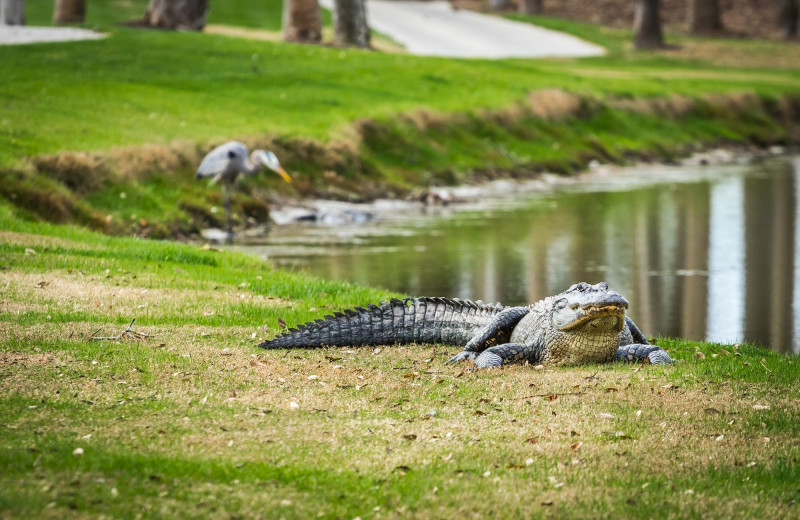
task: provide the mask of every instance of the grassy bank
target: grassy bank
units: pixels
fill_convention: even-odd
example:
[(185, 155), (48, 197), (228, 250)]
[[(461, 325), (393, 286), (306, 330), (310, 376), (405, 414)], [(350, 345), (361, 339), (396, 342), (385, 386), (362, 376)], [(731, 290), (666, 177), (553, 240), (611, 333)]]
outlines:
[[(473, 516), (594, 518), (598, 516), (741, 518), (797, 516), (800, 396), (798, 360), (748, 346), (736, 347), (658, 339), (679, 362), (671, 367), (609, 365), (541, 370), (517, 366), (500, 371), (466, 372), (443, 363), (456, 349), (442, 345), (284, 352), (261, 352), (253, 344), (279, 330), (279, 318), (291, 325), (343, 307), (386, 298), (389, 294), (272, 270), (268, 265), (245, 256), (190, 246), (112, 237), (66, 227), (25, 223), (12, 219), (8, 206), (0, 206), (0, 292), (0, 429), (0, 514), (7, 518), (161, 517), (414, 518)], [(92, 342), (90, 335), (115, 336), (135, 318), (132, 329), (150, 337)]]
[[(319, 197), (356, 201), (381, 197), (403, 197), (430, 185), (455, 184), (500, 177), (532, 178), (542, 171), (573, 175), (593, 160), (620, 164), (633, 159), (670, 160), (707, 147), (731, 144), (760, 146), (793, 143), (794, 122), (800, 111), (800, 97), (763, 98), (754, 94), (707, 95), (699, 97), (681, 96), (644, 100), (627, 96), (608, 100), (574, 95), (558, 89), (532, 92), (523, 100), (504, 109), (486, 109), (466, 114), (442, 114), (421, 110), (384, 120), (361, 120), (348, 130), (348, 140), (323, 143), (303, 138), (269, 137), (242, 139), (251, 146), (274, 150), (296, 177), (292, 185), (284, 185), (277, 176), (265, 175), (245, 181), (234, 196), (234, 211), (239, 225), (267, 221), (271, 191), (286, 197)], [(112, 234), (132, 234), (154, 238), (192, 236), (204, 227), (222, 226), (221, 193), (194, 179), (193, 172), (206, 149), (189, 141), (170, 145), (124, 148), (96, 154), (66, 153), (32, 158), (31, 167), (1, 171), (0, 195), (12, 204), (20, 218), (61, 223), (73, 222)]]
[[(617, 365), (468, 372), (443, 364), (457, 350), (444, 345), (264, 352), (253, 346), (281, 329), (344, 308), (388, 298), (390, 293), (273, 269), (255, 258), (210, 248), (104, 235), (94, 231), (168, 237), (218, 223), (219, 194), (190, 179), (194, 164), (211, 143), (235, 137), (275, 149), (296, 177), (293, 193), (355, 198), (388, 191), (401, 195), (416, 186), (500, 175), (528, 175), (538, 169), (570, 173), (592, 158), (621, 162), (632, 156), (670, 157), (705, 142), (789, 142), (796, 111), (797, 72), (780, 68), (708, 68), (704, 58), (631, 53), (622, 42), (627, 35), (571, 24), (564, 27), (611, 48), (610, 56), (593, 60), (487, 62), (433, 59), (245, 40), (212, 35), (142, 31), (116, 27), (115, 19), (141, 16), (145, 0), (89, 3), (89, 25), (112, 33), (103, 41), (0, 49), (0, 304), (0, 516), (11, 518), (163, 517), (200, 518), (596, 517), (603, 516), (749, 518), (798, 516), (800, 361), (757, 348), (657, 339), (679, 363), (669, 367)], [(237, 212), (262, 221), (268, 212), (266, 191), (276, 187), (265, 176), (245, 185), (236, 198)], [(212, 23), (275, 28), (268, 15), (244, 16), (244, 2), (229, 2), (211, 18)], [(46, 22), (51, 4), (29, 0), (26, 4), (32, 23)]]
[[(221, 225), (220, 195), (193, 181), (192, 170), (211, 145), (233, 138), (275, 150), (297, 181), (290, 187), (265, 176), (246, 184), (234, 200), (238, 222), (266, 220), (270, 192), (279, 190), (282, 196), (321, 196), (355, 200), (382, 195), (402, 196), (421, 186), (505, 175), (530, 176), (541, 170), (571, 173), (593, 159), (620, 162), (633, 158), (667, 159), (699, 146), (729, 143), (787, 143), (794, 139), (800, 81), (793, 44), (669, 37), (679, 48), (663, 53), (633, 52), (629, 33), (545, 18), (513, 17), (569, 32), (602, 45), (610, 51), (606, 57), (574, 60), (455, 60), (288, 44), (211, 34), (173, 33), (119, 27), (116, 23), (138, 17), (145, 11), (145, 0), (130, 2), (89, 2), (87, 26), (110, 32), (106, 40), (2, 48), (0, 94), (0, 194), (21, 218), (82, 224), (109, 233), (161, 237), (190, 235), (205, 226)], [(210, 24), (275, 31), (280, 2), (268, 2), (257, 9), (238, 1), (211, 8)], [(51, 4), (42, 0), (27, 3), (30, 23), (48, 23)]]

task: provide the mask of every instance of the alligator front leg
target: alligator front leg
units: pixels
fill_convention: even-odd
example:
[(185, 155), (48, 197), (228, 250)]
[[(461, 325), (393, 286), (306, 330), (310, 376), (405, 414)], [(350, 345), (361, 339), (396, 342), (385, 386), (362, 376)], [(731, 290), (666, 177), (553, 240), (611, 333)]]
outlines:
[(509, 340), (512, 332), (521, 319), (530, 312), (530, 307), (513, 307), (504, 310), (498, 314), (487, 324), (479, 330), (469, 341), (462, 352), (448, 360), (446, 364), (453, 364), (462, 361), (475, 359), (481, 352), (494, 345), (505, 343)]
[(476, 357), (475, 363), (478, 368), (493, 368), (512, 363), (521, 363), (526, 361), (530, 363), (535, 363), (541, 360), (542, 356), (542, 349), (535, 346), (530, 346), (518, 343), (507, 343), (486, 349)]
[(646, 361), (650, 363), (659, 365), (670, 364), (674, 362), (666, 352), (658, 346), (646, 344), (640, 344), (636, 343), (622, 346), (618, 348), (616, 355), (616, 360), (623, 362), (631, 362)]

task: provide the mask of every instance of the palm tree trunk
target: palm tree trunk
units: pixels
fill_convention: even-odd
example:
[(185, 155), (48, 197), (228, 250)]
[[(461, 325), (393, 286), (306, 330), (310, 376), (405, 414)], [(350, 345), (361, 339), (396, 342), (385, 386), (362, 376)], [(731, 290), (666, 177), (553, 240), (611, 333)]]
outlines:
[(318, 0), (284, 0), (283, 20), (284, 34), (284, 39), (291, 42), (314, 43), (319, 43), (321, 40), (321, 18)]
[(688, 20), (689, 30), (692, 34), (705, 34), (718, 33), (722, 31), (723, 27), (720, 15), (719, 0), (689, 0), (687, 16)]
[(0, 25), (25, 25), (24, 0), (0, 0)]
[(784, 38), (791, 39), (798, 37), (798, 17), (800, 14), (800, 9), (798, 5), (798, 0), (781, 0), (779, 7), (779, 16), (778, 20), (780, 28)]
[(639, 0), (636, 10), (634, 24), (634, 44), (636, 48), (643, 49), (655, 49), (664, 47), (659, 10), (660, 6), (660, 0)]
[(370, 31), (367, 23), (366, 6), (365, 0), (335, 0), (334, 9), (335, 41), (338, 45), (349, 46), (353, 46), (361, 48), (369, 48), (370, 44)]
[(506, 8), (510, 5), (510, 0), (489, 0), (489, 6), (494, 10), (502, 10)]
[(543, 0), (520, 0), (518, 8), (520, 14), (535, 15), (539, 15), (543, 13)]
[(202, 31), (205, 26), (209, 7), (209, 0), (150, 0), (144, 21), (148, 26), (161, 28)]
[(86, 5), (86, 0), (55, 0), (53, 22), (55, 24), (81, 23), (85, 21)]

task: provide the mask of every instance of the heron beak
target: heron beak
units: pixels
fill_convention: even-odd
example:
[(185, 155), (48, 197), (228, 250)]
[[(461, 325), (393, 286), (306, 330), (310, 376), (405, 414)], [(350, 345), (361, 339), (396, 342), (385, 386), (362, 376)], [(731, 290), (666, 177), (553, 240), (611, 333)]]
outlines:
[(277, 173), (288, 183), (292, 183), (291, 178), (287, 172), (283, 169), (283, 168), (279, 167), (274, 171)]

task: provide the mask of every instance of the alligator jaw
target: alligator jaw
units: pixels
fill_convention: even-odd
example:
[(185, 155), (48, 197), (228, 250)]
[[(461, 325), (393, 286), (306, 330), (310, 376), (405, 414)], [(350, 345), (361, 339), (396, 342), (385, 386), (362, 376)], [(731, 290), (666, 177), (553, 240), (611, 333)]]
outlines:
[(625, 312), (627, 305), (613, 303), (611, 304), (587, 305), (582, 307), (583, 315), (567, 325), (559, 329), (563, 331), (570, 331), (580, 327), (589, 322), (599, 318), (613, 316), (617, 316), (616, 330), (621, 332), (625, 325)]

